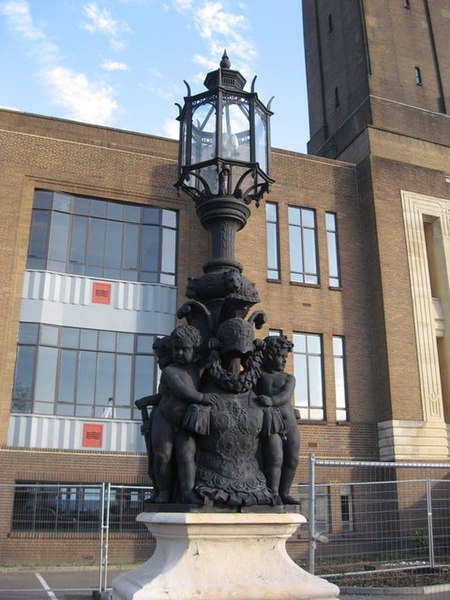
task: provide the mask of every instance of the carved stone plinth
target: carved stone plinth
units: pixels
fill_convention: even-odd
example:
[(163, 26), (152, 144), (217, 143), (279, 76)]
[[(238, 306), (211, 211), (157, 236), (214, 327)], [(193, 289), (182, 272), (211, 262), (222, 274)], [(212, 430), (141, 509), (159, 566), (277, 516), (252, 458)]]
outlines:
[(136, 518), (145, 523), (157, 542), (155, 554), (141, 567), (117, 577), (113, 582), (113, 600), (275, 600), (333, 600), (338, 597), (339, 589), (325, 580), (311, 575), (296, 565), (288, 555), (285, 548), (286, 541), (306, 518), (296, 513), (142, 513)]

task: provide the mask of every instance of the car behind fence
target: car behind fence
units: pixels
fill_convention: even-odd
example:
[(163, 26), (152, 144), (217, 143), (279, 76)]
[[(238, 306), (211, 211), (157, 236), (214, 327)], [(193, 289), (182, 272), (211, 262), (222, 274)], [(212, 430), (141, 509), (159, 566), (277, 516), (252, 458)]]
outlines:
[[(368, 579), (375, 573), (439, 572), (450, 567), (450, 463), (389, 463), (324, 460), (309, 455), (309, 482), (299, 483), (293, 491), (299, 499), (301, 511), (309, 520), (287, 543), (287, 551), (299, 565), (318, 575), (347, 583)], [(126, 486), (109, 483), (89, 484), (22, 481), (0, 487), (1, 527), (2, 531), (1, 566), (54, 565), (96, 565), (98, 569), (98, 593), (110, 588), (108, 566), (120, 564), (131, 565), (145, 561), (152, 553), (155, 543), (145, 526), (136, 521), (136, 516), (145, 509), (152, 490), (147, 486)]]

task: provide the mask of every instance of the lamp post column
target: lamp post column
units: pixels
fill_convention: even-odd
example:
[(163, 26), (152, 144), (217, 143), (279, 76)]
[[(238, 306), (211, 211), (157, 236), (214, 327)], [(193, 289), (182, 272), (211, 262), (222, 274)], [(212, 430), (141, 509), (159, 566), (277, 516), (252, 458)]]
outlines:
[(250, 209), (243, 201), (232, 196), (225, 196), (206, 199), (201, 200), (197, 205), (197, 214), (203, 227), (211, 233), (211, 259), (204, 265), (204, 272), (233, 268), (242, 272), (242, 266), (239, 262), (235, 260), (235, 241), (236, 233), (244, 227), (250, 214)]

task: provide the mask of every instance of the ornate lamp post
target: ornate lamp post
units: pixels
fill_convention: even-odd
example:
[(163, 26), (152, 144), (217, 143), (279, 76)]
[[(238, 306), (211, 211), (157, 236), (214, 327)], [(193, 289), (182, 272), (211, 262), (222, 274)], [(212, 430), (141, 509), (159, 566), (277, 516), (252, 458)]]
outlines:
[(194, 199), (201, 224), (211, 233), (212, 245), (212, 256), (204, 271), (216, 270), (222, 268), (235, 268), (242, 272), (242, 266), (234, 260), (235, 233), (244, 227), (250, 212), (248, 206), (253, 199), (257, 206), (264, 193), (268, 191), (272, 180), (270, 175), (270, 108), (263, 104), (254, 90), (255, 78), (252, 83), (250, 93), (244, 90), (246, 80), (239, 72), (230, 68), (231, 64), (225, 51), (218, 70), (208, 73), (204, 83), (208, 91), (191, 96), (189, 85), (184, 107), (180, 109), (179, 177), (175, 185)]
[(245, 226), (253, 199), (257, 204), (270, 185), (269, 110), (259, 100), (255, 91), (244, 92), (245, 78), (231, 67), (225, 53), (218, 70), (208, 74), (205, 81), (208, 91), (192, 97), (189, 90), (180, 114), (180, 153), (178, 186), (194, 199), (201, 223), (212, 235), (212, 256), (200, 278), (187, 280), (186, 301), (177, 313), (189, 323), (178, 327), (154, 346), (162, 370), (159, 394), (135, 402), (141, 409), (154, 404), (151, 427), (144, 428), (149, 450), (149, 468), (156, 491), (153, 503), (137, 519), (144, 522), (157, 540), (156, 551), (147, 563), (137, 570), (120, 576), (113, 582), (114, 600), (176, 598), (183, 600), (284, 598), (288, 600), (335, 599), (339, 589), (306, 573), (290, 559), (283, 545), (305, 518), (284, 507), (296, 501), (288, 495), (298, 458), (298, 435), (293, 408), (289, 404), (295, 378), (283, 372), (285, 359), (292, 346), (284, 336), (255, 341), (253, 327), (261, 328), (265, 314), (258, 310), (247, 318), (248, 310), (260, 300), (255, 287), (242, 273), (243, 268), (234, 258), (235, 233)]

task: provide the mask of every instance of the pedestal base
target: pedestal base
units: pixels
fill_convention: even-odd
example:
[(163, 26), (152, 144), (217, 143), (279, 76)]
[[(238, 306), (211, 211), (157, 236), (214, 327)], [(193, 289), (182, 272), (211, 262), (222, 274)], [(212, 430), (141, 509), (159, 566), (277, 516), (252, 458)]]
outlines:
[(136, 519), (145, 523), (157, 541), (155, 554), (141, 567), (117, 577), (113, 582), (113, 600), (325, 600), (333, 600), (338, 597), (339, 590), (335, 585), (309, 574), (294, 563), (287, 553), (285, 547), (286, 541), (305, 519), (302, 515), (291, 513), (141, 513)]

